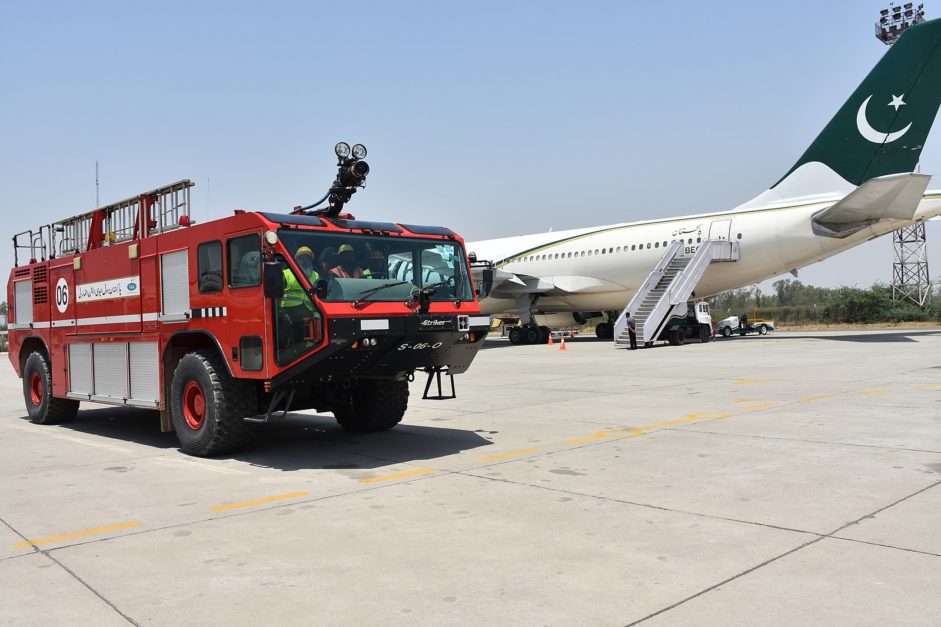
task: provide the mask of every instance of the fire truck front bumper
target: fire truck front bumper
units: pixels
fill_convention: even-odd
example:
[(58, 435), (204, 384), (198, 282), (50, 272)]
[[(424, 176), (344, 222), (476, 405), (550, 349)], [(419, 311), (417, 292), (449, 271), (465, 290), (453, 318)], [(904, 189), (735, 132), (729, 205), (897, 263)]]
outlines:
[(445, 369), (452, 374), (460, 374), (467, 370), (478, 352), (490, 329), (489, 315), (462, 315), (421, 314), (404, 317), (372, 318), (331, 318), (328, 323), (328, 345), (271, 379), (274, 387), (299, 378), (394, 376), (421, 370)]

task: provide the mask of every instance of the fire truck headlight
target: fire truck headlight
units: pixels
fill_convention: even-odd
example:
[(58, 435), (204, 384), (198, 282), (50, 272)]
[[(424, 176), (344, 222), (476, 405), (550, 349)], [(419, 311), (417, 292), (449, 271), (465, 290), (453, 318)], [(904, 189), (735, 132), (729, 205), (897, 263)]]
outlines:
[(270, 230), (265, 233), (265, 239), (268, 244), (272, 246), (276, 244), (278, 240), (278, 234), (274, 231)]
[(344, 142), (338, 142), (335, 147), (335, 151), (336, 155), (340, 158), (345, 158), (349, 155), (351, 150), (349, 145)]
[(361, 144), (355, 144), (352, 148), (352, 153), (353, 157), (357, 159), (362, 159), (366, 157), (367, 151), (365, 146)]

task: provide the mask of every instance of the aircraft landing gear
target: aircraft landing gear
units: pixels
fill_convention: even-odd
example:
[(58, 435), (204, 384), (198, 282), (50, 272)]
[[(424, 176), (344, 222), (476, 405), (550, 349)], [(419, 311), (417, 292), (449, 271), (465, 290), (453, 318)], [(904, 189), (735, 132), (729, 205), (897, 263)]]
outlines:
[(524, 344), (544, 344), (548, 342), (550, 331), (549, 327), (539, 326), (531, 323), (510, 328), (508, 334), (510, 342), (515, 345)]
[(613, 325), (609, 322), (602, 322), (597, 324), (595, 328), (595, 332), (596, 336), (600, 339), (613, 339)]

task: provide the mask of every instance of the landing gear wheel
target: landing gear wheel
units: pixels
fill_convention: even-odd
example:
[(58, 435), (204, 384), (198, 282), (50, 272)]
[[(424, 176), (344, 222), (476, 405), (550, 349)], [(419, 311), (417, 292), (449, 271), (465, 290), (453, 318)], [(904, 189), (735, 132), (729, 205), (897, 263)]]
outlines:
[(728, 338), (732, 336), (732, 331), (730, 327), (724, 327), (722, 331), (722, 336)]
[(391, 429), (400, 422), (406, 411), (409, 393), (408, 382), (404, 380), (380, 379), (381, 380), (363, 379), (358, 381), (352, 389), (342, 394), (333, 407), (333, 412), (338, 423), (347, 431), (359, 433), (372, 432)]
[(548, 343), (551, 332), (550, 328), (547, 326), (539, 326), (540, 336), (540, 344), (546, 344)]
[(525, 343), (530, 344), (537, 344), (539, 340), (541, 334), (538, 327), (533, 326), (529, 326), (524, 329), (524, 333)]
[(602, 322), (596, 325), (595, 330), (596, 336), (600, 339), (613, 339), (613, 327), (610, 323), (606, 322)]
[(32, 352), (27, 359), (23, 373), (23, 387), (26, 406), (30, 420), (37, 424), (55, 424), (69, 421), (75, 418), (80, 403), (75, 400), (52, 397), (52, 385), (50, 364), (48, 358), (40, 352)]
[(523, 342), (522, 332), (519, 327), (513, 327), (509, 330), (508, 337), (511, 344), (517, 345)]
[(194, 351), (183, 356), (173, 374), (170, 393), (171, 414), (174, 428), (182, 451), (193, 456), (206, 456), (234, 452), (246, 444), (252, 433), (251, 425), (244, 421), (244, 417), (255, 414), (257, 407), (254, 386), (237, 382), (229, 376), (224, 365), (213, 351)]
[(768, 333), (768, 329), (765, 325), (761, 325), (758, 329), (759, 335), (765, 335)]

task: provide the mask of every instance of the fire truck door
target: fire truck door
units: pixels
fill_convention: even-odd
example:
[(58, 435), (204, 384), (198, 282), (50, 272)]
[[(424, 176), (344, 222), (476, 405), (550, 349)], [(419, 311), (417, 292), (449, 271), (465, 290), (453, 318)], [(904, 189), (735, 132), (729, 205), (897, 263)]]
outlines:
[(55, 266), (50, 265), (49, 276), (49, 283), (51, 307), (50, 347), (53, 375), (53, 394), (57, 396), (65, 396), (67, 389), (67, 356), (66, 337), (74, 334), (76, 329), (75, 283), (72, 263), (70, 259), (66, 264)]

